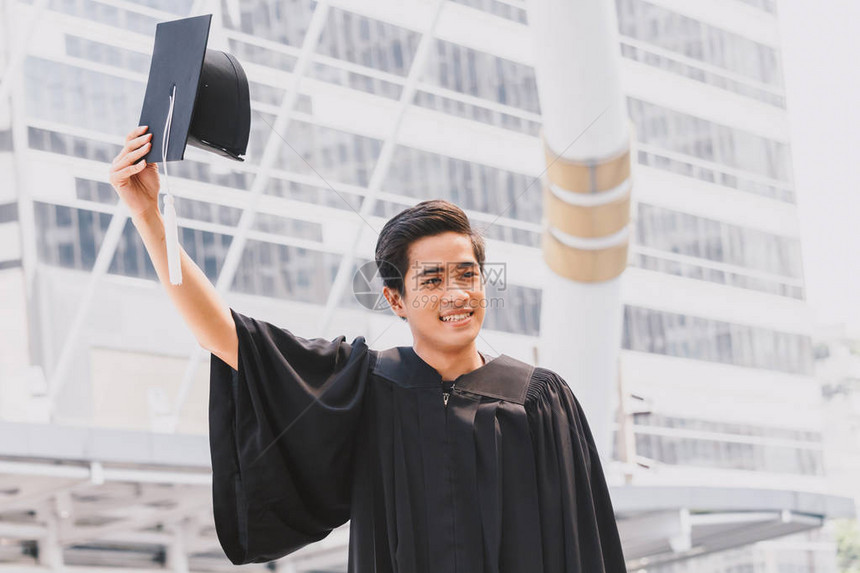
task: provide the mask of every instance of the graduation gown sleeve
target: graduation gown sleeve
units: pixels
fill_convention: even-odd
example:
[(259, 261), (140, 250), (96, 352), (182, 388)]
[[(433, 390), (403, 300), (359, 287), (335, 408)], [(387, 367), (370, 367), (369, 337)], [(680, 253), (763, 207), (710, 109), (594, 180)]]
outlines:
[(566, 382), (557, 374), (548, 369), (536, 368), (529, 386), (525, 405), (535, 450), (543, 562), (545, 571), (572, 573), (625, 573), (626, 567), (611, 500), (594, 441), (581, 406)]
[(305, 339), (268, 323), (232, 311), (239, 341), (238, 370), (234, 370), (215, 355), (211, 355), (209, 421), (213, 482), (214, 517), (218, 539), (233, 564), (270, 561), (326, 536), (349, 519), (353, 439), (356, 433), (368, 369), (369, 352), (363, 336), (348, 344), (343, 336), (330, 341), (321, 338)]

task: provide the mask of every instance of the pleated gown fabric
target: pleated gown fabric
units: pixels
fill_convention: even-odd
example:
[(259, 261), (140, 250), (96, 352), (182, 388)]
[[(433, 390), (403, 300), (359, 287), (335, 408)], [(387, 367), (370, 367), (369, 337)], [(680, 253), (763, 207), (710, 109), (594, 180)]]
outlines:
[(229, 560), (235, 564), (271, 561), (327, 536), (335, 528), (350, 520), (349, 571), (353, 573), (622, 573), (626, 570), (611, 501), (595, 445), (582, 409), (565, 381), (552, 371), (530, 365), (503, 354), (454, 380), (454, 390), (444, 406), (442, 377), (409, 346), (370, 351), (364, 338), (306, 339), (271, 324), (232, 311), (239, 339), (238, 371), (211, 355), (209, 418), (215, 524), (219, 540)]

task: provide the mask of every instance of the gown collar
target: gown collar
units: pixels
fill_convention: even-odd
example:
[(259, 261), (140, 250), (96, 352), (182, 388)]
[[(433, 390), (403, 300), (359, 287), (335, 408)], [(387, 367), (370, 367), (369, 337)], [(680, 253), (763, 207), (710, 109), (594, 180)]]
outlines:
[[(534, 367), (526, 363), (504, 354), (494, 358), (482, 354), (487, 362), (476, 369), (457, 377), (454, 381), (455, 387), (466, 392), (523, 404)], [(416, 353), (412, 347), (394, 347), (379, 352), (373, 369), (374, 373), (406, 388), (440, 388), (442, 384), (442, 376)]]

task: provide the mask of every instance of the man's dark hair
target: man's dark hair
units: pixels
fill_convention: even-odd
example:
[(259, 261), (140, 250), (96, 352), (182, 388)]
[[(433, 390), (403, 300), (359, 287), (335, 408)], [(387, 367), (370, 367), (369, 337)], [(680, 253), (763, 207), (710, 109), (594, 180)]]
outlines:
[(483, 237), (473, 229), (467, 216), (457, 205), (444, 200), (427, 200), (419, 203), (402, 211), (386, 222), (379, 236), (375, 252), (375, 260), (384, 285), (396, 291), (403, 297), (405, 293), (404, 278), (407, 273), (409, 262), (408, 252), (411, 244), (422, 238), (448, 232), (454, 232), (466, 235), (471, 239), (475, 258), (483, 276), (485, 257), (485, 246)]

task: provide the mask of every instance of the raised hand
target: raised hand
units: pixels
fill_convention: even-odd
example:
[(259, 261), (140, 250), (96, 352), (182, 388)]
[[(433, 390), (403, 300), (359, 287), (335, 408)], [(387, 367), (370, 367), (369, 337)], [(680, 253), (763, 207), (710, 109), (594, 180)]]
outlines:
[(146, 133), (148, 126), (138, 126), (127, 135), (125, 145), (111, 164), (110, 175), (110, 182), (128, 208), (131, 218), (138, 217), (149, 211), (158, 212), (158, 193), (160, 188), (157, 164), (138, 160), (148, 153), (151, 147), (151, 133)]

